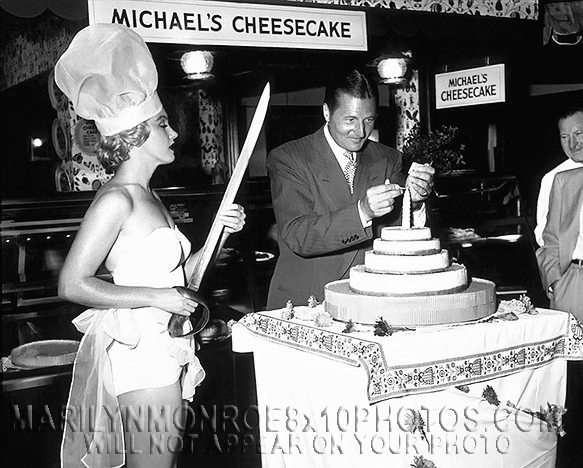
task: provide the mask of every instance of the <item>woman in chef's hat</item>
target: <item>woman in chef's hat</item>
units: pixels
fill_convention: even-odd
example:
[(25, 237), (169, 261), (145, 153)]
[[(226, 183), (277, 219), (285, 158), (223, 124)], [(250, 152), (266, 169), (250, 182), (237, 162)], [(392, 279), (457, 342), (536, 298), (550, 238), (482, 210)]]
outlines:
[[(172, 314), (188, 316), (195, 310), (196, 302), (180, 294), (174, 287), (184, 285), (196, 262), (196, 255), (190, 255), (190, 243), (180, 232), (159, 197), (150, 187), (151, 177), (158, 166), (171, 163), (175, 158), (172, 146), (177, 134), (172, 128), (156, 91), (158, 80), (156, 67), (145, 43), (137, 33), (121, 25), (96, 23), (78, 33), (55, 67), (55, 82), (72, 102), (75, 112), (85, 119), (94, 120), (102, 138), (97, 152), (105, 169), (116, 174), (97, 193), (83, 220), (63, 267), (59, 280), (59, 297), (91, 307), (73, 321), (84, 334), (75, 362), (62, 447), (62, 466), (119, 467), (125, 462), (128, 467), (172, 467), (182, 442), (181, 434), (184, 418), (184, 400), (192, 400), (195, 388), (204, 379), (204, 371), (195, 355), (193, 337), (170, 337), (168, 323)], [(243, 229), (245, 215), (241, 207), (233, 204), (217, 215), (225, 227), (225, 235)], [(95, 275), (103, 263), (112, 274), (113, 284)]]

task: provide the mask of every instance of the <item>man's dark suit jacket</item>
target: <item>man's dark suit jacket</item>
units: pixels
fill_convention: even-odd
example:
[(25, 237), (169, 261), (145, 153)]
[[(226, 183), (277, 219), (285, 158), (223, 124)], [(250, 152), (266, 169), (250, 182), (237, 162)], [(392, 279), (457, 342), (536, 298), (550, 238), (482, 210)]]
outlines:
[[(328, 282), (347, 278), (351, 267), (364, 262), (364, 251), (371, 248), (373, 227), (363, 227), (358, 210), (358, 202), (370, 187), (383, 184), (387, 178), (392, 183), (404, 184), (406, 177), (402, 172), (402, 154), (397, 150), (369, 140), (358, 156), (359, 163), (354, 182), (354, 193), (351, 194), (343, 173), (327, 141), (322, 127), (317, 132), (277, 147), (269, 154), (267, 164), (277, 228), (279, 255), (270, 286), (267, 309), (283, 308), (290, 299), (294, 305), (306, 305), (311, 294), (321, 302), (324, 298), (324, 287)], [(396, 203), (393, 212), (382, 218), (385, 225), (400, 222), (400, 206)]]

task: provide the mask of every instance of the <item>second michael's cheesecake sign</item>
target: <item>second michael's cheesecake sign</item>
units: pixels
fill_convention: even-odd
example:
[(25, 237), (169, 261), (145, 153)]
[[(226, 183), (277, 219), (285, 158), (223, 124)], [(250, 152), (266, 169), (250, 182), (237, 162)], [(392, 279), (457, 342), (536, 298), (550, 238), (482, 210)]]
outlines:
[(435, 75), (436, 93), (436, 109), (505, 102), (505, 68), (503, 63), (489, 66), (463, 70)]

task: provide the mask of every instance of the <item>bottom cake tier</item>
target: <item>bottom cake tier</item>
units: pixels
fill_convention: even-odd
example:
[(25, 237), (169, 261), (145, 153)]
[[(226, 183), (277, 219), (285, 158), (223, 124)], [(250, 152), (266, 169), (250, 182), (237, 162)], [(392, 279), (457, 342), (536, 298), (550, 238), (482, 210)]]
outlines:
[(341, 321), (351, 320), (356, 323), (373, 324), (381, 317), (390, 324), (396, 326), (420, 326), (446, 324), (470, 321), (480, 319), (492, 314), (496, 311), (496, 296), (494, 283), (483, 279), (474, 278), (467, 289), (461, 292), (449, 294), (416, 296), (390, 296), (370, 295), (353, 292), (349, 285), (349, 280), (342, 280), (329, 283), (325, 287), (325, 310), (334, 318)]

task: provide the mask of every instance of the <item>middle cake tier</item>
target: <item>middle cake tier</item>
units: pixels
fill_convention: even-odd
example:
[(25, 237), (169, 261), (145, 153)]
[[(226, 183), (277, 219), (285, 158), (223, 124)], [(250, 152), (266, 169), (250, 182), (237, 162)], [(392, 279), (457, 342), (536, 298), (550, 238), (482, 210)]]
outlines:
[(381, 273), (370, 271), (363, 265), (356, 265), (350, 269), (350, 278), (349, 283), (352, 290), (358, 293), (368, 294), (401, 296), (406, 295), (441, 294), (448, 294), (461, 291), (468, 286), (467, 269), (462, 265), (454, 263), (444, 270), (435, 272), (403, 274)]
[(422, 255), (406, 255), (384, 254), (372, 250), (365, 252), (365, 257), (364, 264), (367, 271), (382, 273), (417, 273), (439, 271), (444, 270), (450, 266), (449, 254), (447, 250), (443, 249), (439, 252)]

